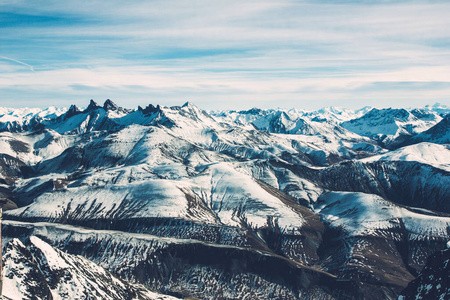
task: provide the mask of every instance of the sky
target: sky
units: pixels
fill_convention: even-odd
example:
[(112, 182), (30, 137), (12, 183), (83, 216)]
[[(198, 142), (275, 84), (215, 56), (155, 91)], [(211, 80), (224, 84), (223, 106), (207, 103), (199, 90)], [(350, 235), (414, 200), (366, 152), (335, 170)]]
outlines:
[(233, 1), (166, 0), (162, 1), (120, 1), (0, 0), (0, 107), (10, 107), (87, 106), (91, 98), (102, 104), (107, 98), (124, 107), (133, 108), (150, 104), (179, 105), (189, 101), (204, 109), (287, 108), (316, 109), (327, 106), (358, 108), (365, 106), (384, 107), (420, 107), (438, 102), (450, 106), (450, 1)]

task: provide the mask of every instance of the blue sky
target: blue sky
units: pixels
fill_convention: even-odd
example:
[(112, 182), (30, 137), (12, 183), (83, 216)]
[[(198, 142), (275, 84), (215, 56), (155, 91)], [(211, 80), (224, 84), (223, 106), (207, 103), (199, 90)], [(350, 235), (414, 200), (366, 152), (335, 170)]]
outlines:
[(0, 0), (0, 107), (37, 107), (78, 105), (86, 106), (91, 98), (101, 103), (108, 97), (121, 106), (132, 108), (149, 104), (180, 105), (189, 100), (204, 109), (230, 109), (291, 107), (313, 109), (325, 106), (337, 106), (357, 108), (369, 105), (377, 107), (418, 107), (437, 102), (450, 106), (450, 1), (178, 1), (174, 0), (158, 1), (40, 1)]

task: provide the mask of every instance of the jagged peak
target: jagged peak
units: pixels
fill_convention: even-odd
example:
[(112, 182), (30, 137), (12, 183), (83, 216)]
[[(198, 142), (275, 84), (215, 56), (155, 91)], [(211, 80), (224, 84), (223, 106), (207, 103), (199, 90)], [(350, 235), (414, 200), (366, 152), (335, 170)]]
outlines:
[(187, 110), (191, 112), (192, 113), (199, 113), (206, 114), (208, 116), (206, 112), (202, 109), (198, 108), (196, 105), (191, 102), (187, 101), (189, 102), (187, 102), (181, 106), (182, 111), (183, 110)]
[(80, 112), (80, 110), (77, 105), (72, 104), (69, 109), (66, 113), (68, 115), (73, 115)]
[(369, 111), (373, 109), (373, 107), (369, 106), (365, 106), (361, 108), (356, 110), (356, 112), (365, 111)]
[(89, 105), (85, 110), (85, 112), (95, 110), (99, 108), (101, 108), (101, 106), (100, 106), (92, 99), (91, 98)]
[(178, 110), (181, 115), (185, 116), (197, 121), (198, 120), (203, 118), (201, 117), (205, 117), (213, 121), (216, 121), (204, 110), (199, 108), (195, 105), (189, 101), (182, 105), (180, 109), (177, 107), (172, 107), (172, 109)]
[(156, 108), (153, 104), (149, 104), (148, 106), (143, 109), (140, 105), (138, 108), (138, 110), (142, 112), (145, 115), (151, 114), (152, 113), (161, 111), (161, 109), (160, 105), (157, 105)]
[(70, 107), (63, 117), (64, 118), (66, 119), (75, 115), (81, 112), (79, 108), (75, 105), (71, 105)]
[(189, 108), (196, 108), (196, 106), (191, 102), (187, 101), (186, 103), (182, 105), (182, 108), (188, 107)]
[(274, 115), (278, 118), (285, 118), (289, 120), (291, 120), (291, 119), (288, 114), (284, 111), (277, 111)]
[(8, 242), (7, 247), (9, 249), (20, 247), (21, 248), (25, 248), (25, 245), (17, 238), (13, 238), (12, 240)]
[(104, 103), (103, 108), (106, 110), (112, 110), (114, 111), (119, 109), (119, 108), (114, 102), (109, 99), (107, 99)]
[(71, 105), (67, 112), (78, 112), (81, 110), (75, 105)]

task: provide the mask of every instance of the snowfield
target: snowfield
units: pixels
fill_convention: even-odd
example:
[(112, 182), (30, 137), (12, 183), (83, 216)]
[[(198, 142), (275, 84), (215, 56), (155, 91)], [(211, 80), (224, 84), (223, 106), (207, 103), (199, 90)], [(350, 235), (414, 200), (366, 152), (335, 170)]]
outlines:
[(326, 221), (331, 223), (332, 226), (344, 229), (349, 235), (358, 236), (376, 235), (378, 231), (396, 228), (404, 227), (412, 239), (419, 238), (422, 236), (426, 236), (430, 238), (441, 238), (445, 239), (448, 235), (448, 228), (450, 228), (450, 217), (442, 217), (431, 214), (426, 214), (412, 211), (406, 208), (398, 206), (376, 195), (360, 193), (338, 192), (331, 192), (322, 195), (318, 200), (315, 208), (316, 212), (323, 216)]
[(363, 162), (390, 161), (407, 161), (418, 162), (423, 164), (427, 164), (450, 172), (450, 148), (449, 146), (423, 142), (415, 145), (407, 146), (385, 154), (373, 156), (365, 159), (360, 160)]

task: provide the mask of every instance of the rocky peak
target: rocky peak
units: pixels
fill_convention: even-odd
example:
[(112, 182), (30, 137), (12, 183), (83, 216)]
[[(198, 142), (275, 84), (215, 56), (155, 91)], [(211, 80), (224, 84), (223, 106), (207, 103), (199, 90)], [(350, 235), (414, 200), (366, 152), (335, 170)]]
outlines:
[(182, 108), (187, 108), (185, 107), (189, 108), (193, 108), (196, 107), (194, 104), (188, 101), (186, 103), (182, 105)]
[(145, 115), (148, 115), (152, 113), (159, 112), (161, 111), (161, 109), (160, 105), (155, 106), (151, 104), (148, 105), (148, 106), (143, 109), (143, 108), (139, 106), (138, 109), (140, 111)]
[(103, 108), (108, 111), (109, 110), (110, 110), (114, 111), (119, 109), (119, 108), (114, 102), (109, 99), (107, 99), (104, 103)]
[(68, 111), (66, 112), (65, 117), (66, 118), (72, 117), (73, 116), (79, 113), (80, 112), (79, 108), (75, 105), (71, 105)]
[(100, 106), (92, 99), (91, 98), (89, 106), (86, 108), (85, 112), (86, 112), (98, 109), (99, 108), (101, 108), (101, 106)]

